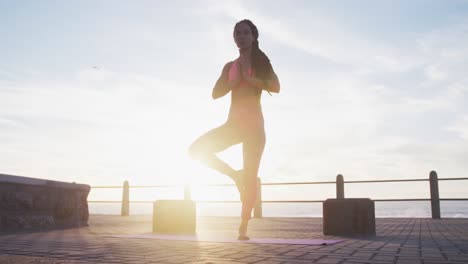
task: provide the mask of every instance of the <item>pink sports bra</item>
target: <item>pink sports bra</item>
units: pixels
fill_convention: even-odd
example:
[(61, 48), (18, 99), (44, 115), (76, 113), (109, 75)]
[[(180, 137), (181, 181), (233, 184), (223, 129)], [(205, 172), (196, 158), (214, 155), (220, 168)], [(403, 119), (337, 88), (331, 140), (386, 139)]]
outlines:
[[(228, 72), (228, 81), (236, 80), (239, 76), (240, 73), (239, 73), (237, 65), (238, 64), (238, 60), (236, 59), (231, 65), (231, 66)], [(249, 67), (248, 72), (247, 70), (248, 75), (252, 77), (253, 75), (253, 71), (251, 67)], [(240, 84), (238, 85), (241, 86), (245, 85), (248, 83), (244, 80), (241, 80)], [(270, 91), (267, 90), (268, 94), (272, 95), (270, 92)]]
[[(241, 74), (238, 70), (238, 60), (235, 60), (231, 65), (231, 66), (228, 73), (228, 80), (230, 81), (235, 80), (239, 78), (239, 74)], [(252, 76), (253, 74), (252, 68), (250, 66), (247, 72), (249, 76)], [(245, 84), (245, 82), (243, 79), (240, 83), (240, 85)]]

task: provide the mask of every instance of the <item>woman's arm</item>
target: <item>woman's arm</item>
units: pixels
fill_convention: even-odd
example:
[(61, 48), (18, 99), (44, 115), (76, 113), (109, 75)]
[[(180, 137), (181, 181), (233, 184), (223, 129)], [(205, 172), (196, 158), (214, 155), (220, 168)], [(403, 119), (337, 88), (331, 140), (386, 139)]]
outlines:
[(231, 81), (228, 80), (228, 73), (231, 66), (233, 62), (231, 61), (226, 64), (223, 69), (221, 74), (216, 83), (212, 91), (212, 98), (215, 99), (222, 97), (232, 90), (232, 88), (239, 84), (239, 80), (235, 80)]
[(272, 78), (265, 81), (265, 87), (264, 89), (270, 92), (279, 93), (280, 91), (280, 85), (279, 80), (275, 72), (272, 69)]
[(261, 89), (265, 90), (269, 92), (279, 93), (280, 91), (280, 85), (279, 80), (275, 72), (272, 69), (271, 75), (271, 79), (268, 79), (264, 81), (261, 79), (253, 77), (248, 76), (247, 74), (243, 73), (243, 78), (253, 86), (259, 89)]

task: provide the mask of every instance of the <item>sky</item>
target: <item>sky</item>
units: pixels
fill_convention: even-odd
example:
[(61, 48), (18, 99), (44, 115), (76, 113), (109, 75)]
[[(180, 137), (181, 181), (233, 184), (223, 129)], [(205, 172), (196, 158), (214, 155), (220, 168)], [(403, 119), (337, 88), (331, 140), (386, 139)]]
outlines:
[[(268, 55), (281, 83), (281, 92), (272, 96), (264, 93), (262, 100), (267, 140), (259, 174), (263, 182), (333, 181), (338, 173), (348, 180), (428, 178), (430, 170), (436, 170), (441, 178), (468, 176), (468, 32), (468, 1), (457, 0), (441, 1), (222, 1), (83, 1), (0, 1), (0, 173), (88, 184), (93, 185), (121, 185), (124, 179), (135, 185), (188, 184), (196, 185), (230, 183), (228, 178), (188, 158), (187, 147), (201, 134), (224, 123), (229, 109), (230, 96), (212, 101), (211, 91), (225, 63), (237, 59), (238, 51), (232, 39), (233, 24), (244, 18), (251, 19), (258, 26), (260, 48)], [(369, 186), (347, 188), (347, 195), (381, 198), (428, 198), (428, 184), (405, 184)], [(286, 187), (270, 196), (313, 200), (334, 196), (334, 187)], [(466, 197), (467, 182), (441, 182), (441, 197)], [(218, 154), (236, 168), (242, 168), (241, 145)], [(212, 196), (222, 195), (200, 187)]]

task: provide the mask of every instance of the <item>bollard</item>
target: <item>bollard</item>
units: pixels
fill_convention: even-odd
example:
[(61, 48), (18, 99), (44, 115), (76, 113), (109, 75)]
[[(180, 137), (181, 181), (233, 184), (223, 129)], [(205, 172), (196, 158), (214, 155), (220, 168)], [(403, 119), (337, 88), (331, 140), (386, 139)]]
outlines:
[(257, 181), (257, 194), (256, 201), (254, 209), (254, 218), (262, 218), (262, 193), (261, 188), (262, 190), (261, 184), (261, 180), (258, 176)]
[(439, 219), (441, 218), (440, 211), (440, 203), (439, 194), (438, 181), (438, 177), (436, 171), (431, 171), (429, 180), (430, 182), (430, 186), (431, 204), (432, 218), (435, 219)]
[(338, 174), (336, 178), (336, 198), (339, 199), (344, 199), (344, 179), (342, 175), (340, 174)]
[(123, 187), (122, 201), (121, 210), (121, 216), (129, 216), (129, 185), (128, 181), (125, 181)]
[(186, 185), (184, 189), (184, 200), (191, 200), (191, 189), (189, 185)]

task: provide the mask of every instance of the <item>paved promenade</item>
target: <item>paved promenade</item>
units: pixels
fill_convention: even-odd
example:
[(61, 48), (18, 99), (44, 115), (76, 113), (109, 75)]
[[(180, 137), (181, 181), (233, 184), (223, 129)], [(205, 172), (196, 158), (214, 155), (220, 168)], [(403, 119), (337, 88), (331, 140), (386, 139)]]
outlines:
[[(152, 225), (151, 216), (132, 216), (128, 217), (91, 215), (88, 227), (63, 230), (0, 235), (0, 264), (21, 264), (25, 263), (38, 264), (79, 263), (199, 263), (257, 263), (261, 264), (292, 263), (371, 263), (375, 264), (406, 263), (468, 263), (468, 219), (444, 219), (440, 220), (424, 219), (377, 219), (377, 235), (373, 237), (345, 237), (323, 236), (321, 218), (274, 218), (252, 219), (250, 226), (250, 236), (261, 238), (343, 239), (341, 243), (330, 245), (296, 245), (274, 244), (222, 243), (112, 237), (116, 235), (134, 235), (151, 233)], [(201, 234), (219, 234), (236, 236), (238, 219), (230, 217), (198, 217), (197, 232)]]

